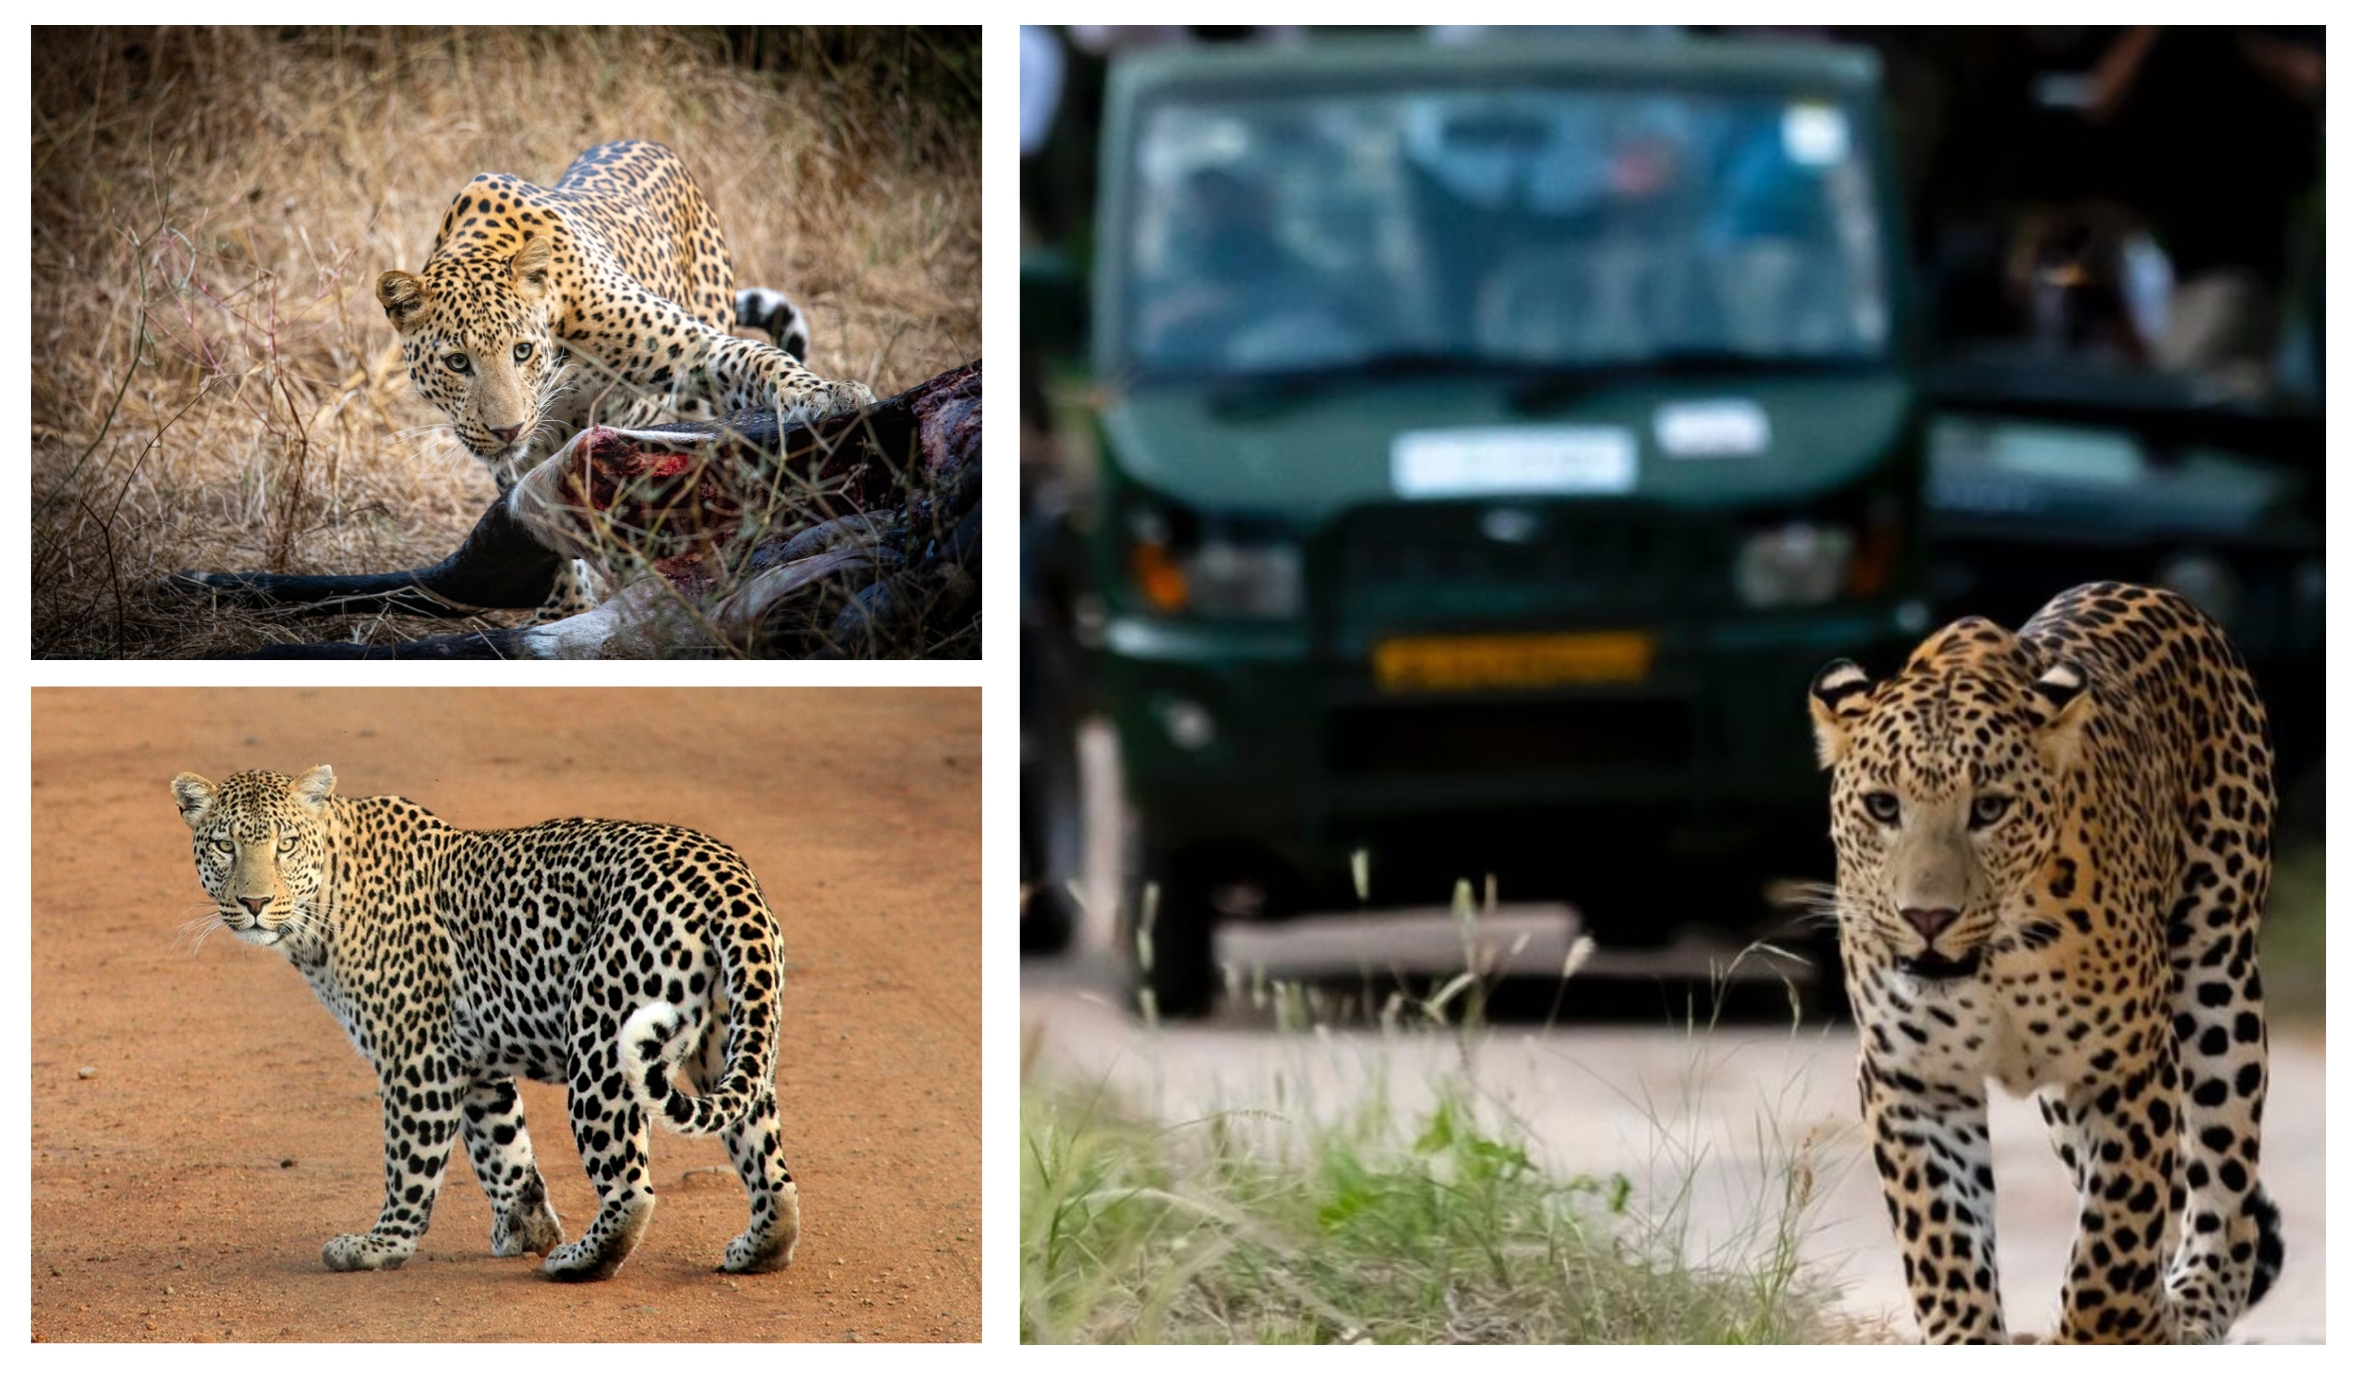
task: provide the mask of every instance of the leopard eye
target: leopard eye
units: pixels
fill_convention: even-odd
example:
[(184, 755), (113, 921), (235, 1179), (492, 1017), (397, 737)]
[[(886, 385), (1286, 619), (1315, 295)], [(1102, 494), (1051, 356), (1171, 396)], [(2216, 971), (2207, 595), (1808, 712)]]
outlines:
[(1874, 820), (1885, 825), (1893, 825), (1897, 820), (1901, 810), (1899, 800), (1894, 793), (1883, 791), (1875, 791), (1864, 795), (1863, 804), (1868, 815)]
[(296, 848), (297, 838), (292, 832), (281, 833), (276, 844), (278, 852), (282, 854), (290, 853)]
[(2004, 818), (2009, 813), (2013, 798), (2001, 795), (1984, 795), (1972, 799), (1969, 822), (1971, 829), (1975, 830), (1990, 827)]
[(207, 841), (208, 848), (217, 854), (225, 857), (233, 854), (233, 848), (231, 844), (226, 838), (214, 837)]
[(527, 341), (517, 343), (514, 347), (513, 355), (516, 362), (520, 364), (529, 358), (533, 350), (533, 344)]
[(451, 371), (462, 375), (469, 372), (471, 366), (470, 359), (464, 353), (452, 353), (443, 356), (443, 360), (445, 364)]

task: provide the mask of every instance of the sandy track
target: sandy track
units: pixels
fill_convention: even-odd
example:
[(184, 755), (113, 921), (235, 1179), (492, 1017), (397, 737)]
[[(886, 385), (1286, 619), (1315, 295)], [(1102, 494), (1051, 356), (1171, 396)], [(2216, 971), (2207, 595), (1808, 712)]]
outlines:
[[(395, 690), (35, 691), (32, 766), (31, 1332), (36, 1340), (976, 1340), (980, 1333), (980, 694), (976, 691)], [(712, 832), (744, 853), (783, 919), (789, 963), (781, 1090), (788, 1157), (802, 1190), (804, 1230), (795, 1267), (773, 1276), (724, 1277), (711, 1270), (745, 1220), (745, 1197), (717, 1141), (654, 1132), (653, 1173), (662, 1204), (642, 1246), (614, 1281), (581, 1288), (546, 1283), (531, 1260), (488, 1255), (488, 1210), (467, 1166), (453, 1162), (420, 1252), (395, 1273), (333, 1275), (318, 1258), (328, 1236), (368, 1226), (381, 1200), (381, 1132), (372, 1074), (284, 961), (219, 934), (192, 953), (175, 928), (208, 909), (166, 781), (185, 768), (217, 778), (244, 766), (292, 771), (331, 762), (346, 793), (403, 792), (459, 826), (497, 826), (577, 813), (664, 820)], [(523, 1094), (554, 1203), (575, 1236), (596, 1201), (566, 1129), (561, 1089), (529, 1084)]]

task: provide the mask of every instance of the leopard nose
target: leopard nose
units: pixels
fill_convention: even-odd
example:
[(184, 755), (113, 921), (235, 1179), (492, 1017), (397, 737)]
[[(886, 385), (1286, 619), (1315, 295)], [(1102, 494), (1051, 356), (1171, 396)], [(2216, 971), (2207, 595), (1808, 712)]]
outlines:
[(1958, 910), (1950, 908), (1908, 908), (1901, 909), (1900, 914), (1926, 941), (1932, 943), (1959, 918)]
[(254, 916), (259, 917), (270, 900), (267, 895), (259, 897), (240, 896), (237, 900)]
[(492, 433), (503, 442), (511, 444), (520, 433), (522, 428), (519, 424), (502, 428), (492, 426)]

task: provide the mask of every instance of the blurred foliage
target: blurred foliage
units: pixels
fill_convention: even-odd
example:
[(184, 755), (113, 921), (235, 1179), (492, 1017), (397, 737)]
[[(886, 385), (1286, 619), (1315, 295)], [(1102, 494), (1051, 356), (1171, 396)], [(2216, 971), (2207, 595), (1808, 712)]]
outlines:
[(2269, 908), (2263, 932), (2263, 962), (2268, 1014), (2277, 1024), (2319, 1026), (2324, 1018), (2326, 989), (2324, 847), (2316, 842), (2284, 850), (2278, 857)]

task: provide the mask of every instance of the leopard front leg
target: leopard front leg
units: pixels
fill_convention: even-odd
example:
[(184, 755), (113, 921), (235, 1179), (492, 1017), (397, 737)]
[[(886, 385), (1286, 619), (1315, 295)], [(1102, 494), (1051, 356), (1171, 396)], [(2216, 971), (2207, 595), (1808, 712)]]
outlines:
[(2160, 1034), (2158, 1054), (2149, 1063), (2097, 1089), (2076, 1085), (2039, 1092), (2039, 1103), (2064, 1160), (2072, 1160), (2077, 1177), (2079, 1218), (2065, 1286), (2057, 1341), (2075, 1343), (2173, 1343), (2182, 1336), (2162, 1275), (2175, 1232), (2172, 1195), (2177, 1161), (2177, 1071), (2170, 1041)]
[(1929, 1344), (1998, 1343), (2007, 1340), (1998, 1287), (1995, 1242), (1995, 1190), (1983, 1084), (1931, 1083), (1909, 1072), (1879, 1065), (1867, 1052), (1859, 1075), (1863, 1113), (1918, 1322)]
[[(2167, 1280), (2185, 1342), (2219, 1342), (2277, 1274), (2281, 1260), (2277, 1209), (2266, 1199), (2258, 1179), (2268, 1070), (2265, 1000), (2255, 941), (2270, 882), (2269, 845), (2238, 827), (2218, 827), (2186, 851), (2184, 889), (2170, 917), (2171, 1004), (2181, 1081), (2181, 1171), (2176, 1192), (2179, 1238)], [(2250, 761), (2252, 796), (2269, 797), (2269, 770), (2260, 755)]]
[(462, 1105), (461, 1129), (474, 1171), (492, 1209), (492, 1249), (494, 1256), (511, 1257), (533, 1252), (545, 1256), (564, 1240), (560, 1219), (548, 1200), (545, 1182), (537, 1168), (515, 1080), (501, 1076), (477, 1080), (469, 1089)]
[(774, 347), (729, 335), (706, 338), (702, 356), (692, 367), (683, 368), (675, 385), (715, 400), (722, 414), (739, 410), (775, 411), (783, 424), (813, 424), (874, 405), (877, 399), (866, 384), (852, 380), (827, 380), (802, 365), (794, 356)]
[(385, 1169), (385, 1202), (376, 1225), (367, 1233), (339, 1235), (326, 1243), (321, 1256), (330, 1270), (343, 1271), (398, 1269), (414, 1252), (418, 1239), (426, 1232), (458, 1125), (460, 1095), (467, 1086), (447, 1058), (427, 1055), (382, 1075)]

